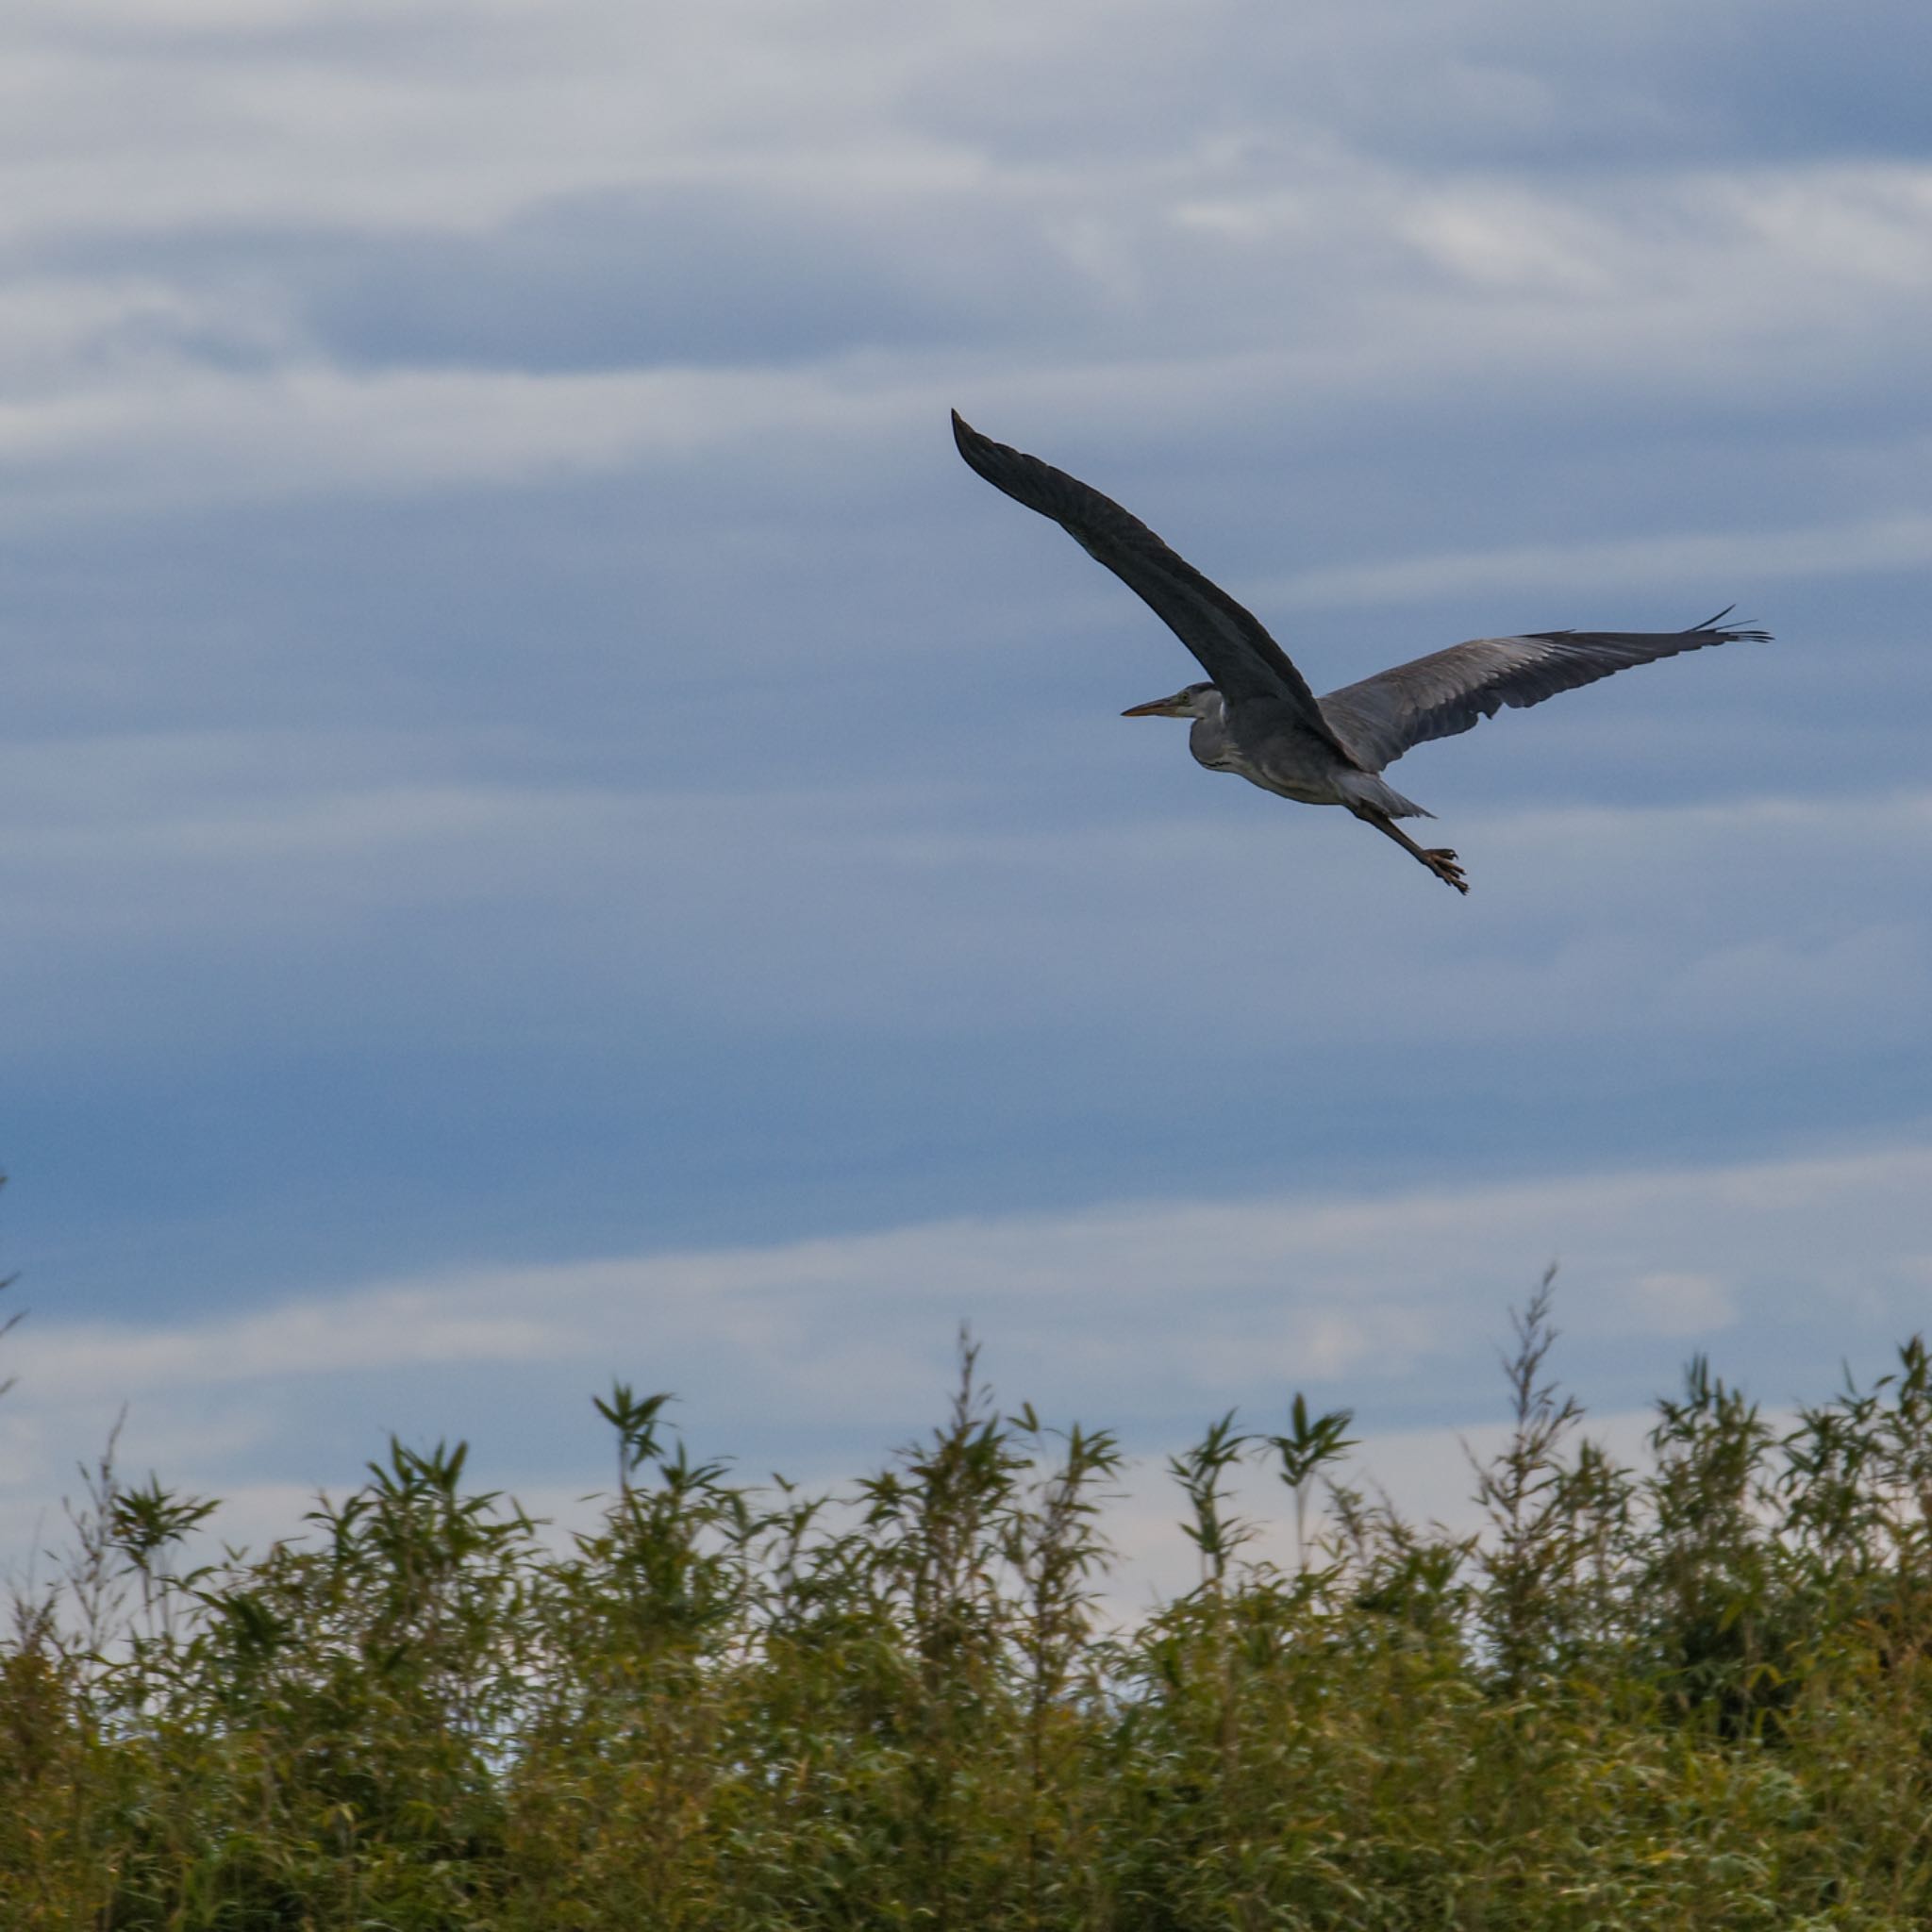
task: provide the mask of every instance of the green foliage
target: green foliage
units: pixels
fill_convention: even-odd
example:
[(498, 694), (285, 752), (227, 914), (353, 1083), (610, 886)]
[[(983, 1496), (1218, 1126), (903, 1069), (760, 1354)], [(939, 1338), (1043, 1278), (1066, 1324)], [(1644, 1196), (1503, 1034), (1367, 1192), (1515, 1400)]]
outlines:
[[(1642, 1468), (1618, 1467), (1551, 1378), (1548, 1282), (1515, 1323), (1508, 1441), (1472, 1475), (1485, 1527), (1468, 1538), (1412, 1523), (1341, 1480), (1352, 1416), (1291, 1398), (1283, 1433), (1247, 1433), (1229, 1413), (1168, 1465), (1200, 1568), (1195, 1587), (1118, 1628), (1098, 1608), (1110, 1563), (1105, 1511), (1123, 1462), (1112, 1436), (996, 1408), (964, 1343), (958, 1390), (940, 1425), (841, 1497), (747, 1485), (686, 1447), (666, 1397), (618, 1384), (595, 1407), (615, 1437), (615, 1483), (591, 1529), (559, 1545), (508, 1499), (469, 1486), (464, 1447), (391, 1445), (353, 1494), (319, 1504), (297, 1540), (191, 1566), (183, 1554), (217, 1506), (116, 1474), (112, 1447), (89, 1475), (59, 1584), (17, 1595), (0, 1652), (0, 1927), (664, 1929), (944, 1928), (1905, 1927), (1932, 1914), (1932, 1360), (1915, 1339), (1892, 1374), (1804, 1411), (1784, 1434), (1700, 1358), (1657, 1413)], [(1258, 1459), (1293, 1497), (1294, 1567), (1260, 1560), (1256, 1524), (1233, 1513), (1233, 1477)]]

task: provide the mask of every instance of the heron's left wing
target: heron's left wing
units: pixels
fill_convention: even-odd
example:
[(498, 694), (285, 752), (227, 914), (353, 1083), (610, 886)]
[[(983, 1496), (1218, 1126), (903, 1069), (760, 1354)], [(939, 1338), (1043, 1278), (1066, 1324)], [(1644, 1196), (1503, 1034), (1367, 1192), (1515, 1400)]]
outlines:
[(1347, 747), (1339, 742), (1306, 680), (1256, 617), (1167, 546), (1156, 534), (1114, 501), (1058, 469), (975, 432), (955, 410), (952, 417), (956, 441), (965, 461), (984, 479), (1026, 507), (1057, 522), (1090, 554), (1135, 591), (1180, 639), (1230, 704), (1259, 699), (1287, 705), (1300, 725), (1346, 758)]
[(1728, 609), (1694, 627), (1674, 633), (1565, 631), (1474, 640), (1451, 646), (1324, 695), (1319, 702), (1332, 726), (1368, 769), (1380, 770), (1417, 743), (1466, 731), (1505, 706), (1524, 708), (1627, 668), (1698, 648), (1738, 641), (1769, 641), (1770, 633), (1755, 627), (1723, 627)]

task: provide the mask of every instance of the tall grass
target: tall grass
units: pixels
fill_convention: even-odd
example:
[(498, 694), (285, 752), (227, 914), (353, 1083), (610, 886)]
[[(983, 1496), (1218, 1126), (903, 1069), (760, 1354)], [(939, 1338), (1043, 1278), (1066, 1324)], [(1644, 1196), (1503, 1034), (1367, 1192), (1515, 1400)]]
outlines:
[[(560, 1553), (512, 1501), (469, 1483), (464, 1447), (391, 1445), (352, 1495), (317, 1504), (302, 1540), (183, 1568), (210, 1502), (120, 1479), (109, 1452), (75, 1507), (65, 1574), (15, 1601), (0, 1657), (0, 1924), (9, 1927), (772, 1928), (1912, 1926), (1932, 1919), (1932, 1359), (1915, 1339), (1878, 1383), (1840, 1392), (1779, 1429), (1700, 1358), (1657, 1411), (1641, 1467), (1616, 1464), (1552, 1378), (1547, 1283), (1519, 1318), (1507, 1372), (1512, 1433), (1470, 1476), (1487, 1527), (1468, 1538), (1412, 1522), (1341, 1478), (1351, 1418), (1293, 1400), (1274, 1433), (1224, 1416), (1170, 1464), (1199, 1580), (1124, 1629), (1096, 1610), (1109, 1564), (1105, 1510), (1123, 1466), (1112, 1436), (996, 1408), (965, 1345), (957, 1391), (934, 1429), (838, 1499), (743, 1486), (668, 1426), (666, 1398), (618, 1386), (595, 1405), (614, 1440), (614, 1482), (594, 1525)], [(1267, 1563), (1231, 1501), (1233, 1476), (1255, 1459), (1274, 1469), (1296, 1529), (1291, 1568)]]

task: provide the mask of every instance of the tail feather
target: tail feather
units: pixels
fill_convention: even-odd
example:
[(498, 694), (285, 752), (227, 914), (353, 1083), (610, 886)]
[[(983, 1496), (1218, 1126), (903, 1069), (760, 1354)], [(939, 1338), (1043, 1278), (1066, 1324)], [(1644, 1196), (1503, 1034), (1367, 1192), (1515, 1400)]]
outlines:
[(1340, 781), (1352, 808), (1357, 806), (1392, 819), (1406, 817), (1433, 818), (1435, 814), (1397, 791), (1379, 774), (1371, 773), (1352, 773)]

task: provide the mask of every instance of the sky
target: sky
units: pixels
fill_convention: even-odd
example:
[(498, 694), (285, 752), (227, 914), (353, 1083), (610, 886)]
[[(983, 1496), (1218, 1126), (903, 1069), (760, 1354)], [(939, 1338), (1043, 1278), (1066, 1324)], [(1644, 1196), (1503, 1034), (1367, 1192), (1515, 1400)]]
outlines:
[[(1819, 14), (1785, 0), (1623, 6), (994, 0), (941, 12), (861, 0), (19, 0), (0, 25), (0, 1260), (26, 1319), (0, 1346), (0, 1558), (34, 1549), (121, 1411), (125, 1468), (228, 1499), (228, 1535), (272, 1536), (385, 1443), (464, 1437), (487, 1480), (566, 1509), (608, 1464), (590, 1399), (615, 1378), (672, 1391), (694, 1446), (817, 1481), (858, 1474), (941, 1412), (961, 1321), (1002, 1400), (1120, 1431), (1145, 1470), (1227, 1407), (1274, 1427), (1292, 1390), (1356, 1411), (1367, 1474), (1451, 1511), (1456, 1440), (1495, 1423), (1509, 1311), (1557, 1261), (1558, 1372), (1626, 1438), (1700, 1349), (1775, 1407), (1878, 1373), (1932, 1309), (1932, 666), (1920, 620), (1932, 566), (1932, 125), (1923, 112), (1932, 14), (1894, 0)], [(1116, 715), (1197, 675), (1158, 621), (1051, 525), (984, 487), (952, 450), (947, 408), (1114, 494), (1260, 616), (1321, 691), (1465, 637), (1550, 627), (1679, 628), (1730, 603), (1776, 635), (1640, 671), (1413, 753), (1392, 774), (1469, 870), (1465, 901), (1359, 825), (1195, 769), (1179, 725)]]

